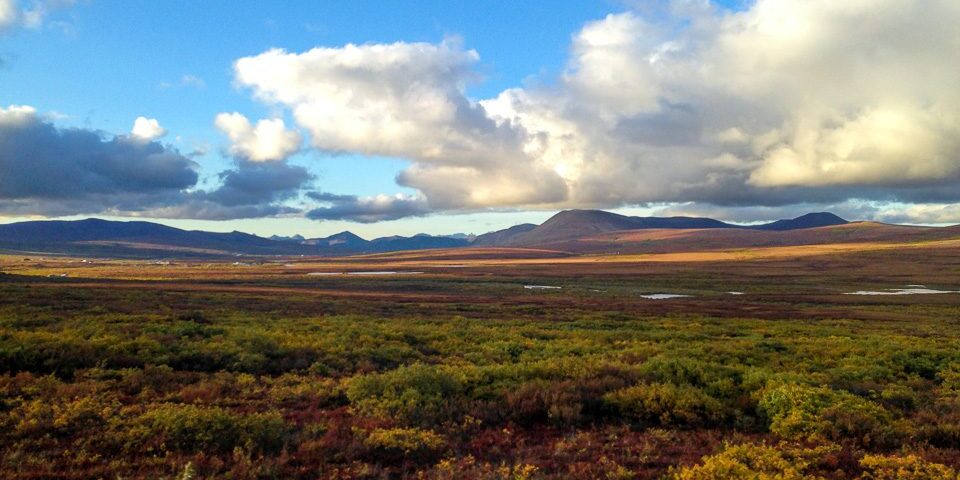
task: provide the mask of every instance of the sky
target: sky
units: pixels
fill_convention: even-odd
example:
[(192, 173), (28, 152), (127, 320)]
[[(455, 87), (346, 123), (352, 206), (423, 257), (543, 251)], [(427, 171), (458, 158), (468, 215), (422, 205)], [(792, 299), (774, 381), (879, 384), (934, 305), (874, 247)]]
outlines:
[(920, 224), (960, 224), (960, 29), (960, 4), (954, 0), (728, 0), (516, 2), (392, 1), (312, 2), (80, 0), (0, 0), (0, 223), (45, 218), (147, 219), (184, 228), (319, 237), (348, 229), (366, 237), (419, 234), (480, 233), (527, 222), (539, 223), (563, 208), (599, 208), (639, 215), (703, 215), (736, 222), (767, 221), (825, 209), (849, 218)]

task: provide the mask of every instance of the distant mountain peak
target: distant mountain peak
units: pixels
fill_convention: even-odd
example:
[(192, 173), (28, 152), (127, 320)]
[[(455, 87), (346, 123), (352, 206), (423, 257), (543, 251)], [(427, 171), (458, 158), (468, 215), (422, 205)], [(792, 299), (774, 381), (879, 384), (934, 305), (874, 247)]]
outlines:
[(849, 223), (848, 221), (830, 212), (813, 212), (791, 219), (782, 219), (766, 224), (757, 226), (752, 228), (764, 230), (781, 231), (841, 225)]
[(340, 250), (361, 250), (367, 246), (370, 242), (349, 231), (343, 231), (326, 237), (309, 240), (305, 243), (309, 244), (327, 247), (334, 247)]
[(306, 239), (302, 235), (296, 234), (295, 235), (289, 236), (272, 235), (268, 238), (271, 240), (289, 242), (302, 242)]
[(357, 235), (350, 231), (344, 231), (325, 237), (328, 239), (334, 239), (332, 238), (341, 239), (345, 239), (364, 240), (363, 238)]
[(511, 244), (517, 246), (545, 245), (554, 242), (561, 242), (607, 232), (643, 229), (692, 229), (715, 228), (740, 228), (711, 218), (685, 217), (680, 216), (670, 217), (631, 217), (601, 210), (582, 210), (576, 209), (561, 211), (539, 226), (527, 232), (512, 238)]
[(812, 212), (800, 216), (793, 219), (793, 220), (814, 219), (821, 221), (835, 221), (839, 223), (849, 223), (848, 221), (837, 215), (830, 212)]

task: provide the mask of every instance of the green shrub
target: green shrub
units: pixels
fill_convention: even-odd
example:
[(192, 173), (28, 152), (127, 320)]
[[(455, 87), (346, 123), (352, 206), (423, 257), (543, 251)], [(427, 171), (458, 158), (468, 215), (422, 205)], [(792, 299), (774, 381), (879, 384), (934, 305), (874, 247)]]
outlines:
[(666, 425), (697, 426), (715, 424), (722, 420), (725, 416), (723, 404), (696, 387), (653, 383), (655, 384), (643, 384), (611, 392), (604, 397), (607, 402), (628, 418), (644, 422)]
[(131, 432), (134, 442), (163, 451), (179, 451), (186, 452), (203, 451), (228, 452), (239, 446), (253, 452), (276, 452), (281, 449), (288, 433), (287, 428), (281, 416), (276, 413), (260, 413), (241, 415), (234, 414), (221, 408), (179, 404), (166, 404), (158, 407), (141, 416)]
[(896, 440), (892, 415), (881, 406), (870, 401), (843, 391), (837, 391), (824, 387), (817, 387), (795, 384), (783, 384), (767, 388), (760, 393), (759, 409), (770, 420), (770, 431), (787, 439), (802, 440), (820, 438), (839, 439), (854, 439), (865, 445), (884, 445)]
[(90, 397), (83, 397), (75, 399), (66, 399), (62, 401), (51, 401), (43, 399), (33, 399), (22, 402), (7, 415), (5, 423), (10, 432), (22, 437), (32, 437), (48, 435), (63, 436), (68, 436), (97, 429), (106, 423), (107, 419), (111, 418), (118, 409), (118, 405), (108, 401), (104, 401)]
[(391, 429), (376, 429), (370, 432), (364, 440), (364, 444), (379, 456), (401, 457), (413, 460), (422, 460), (434, 457), (442, 451), (446, 446), (444, 438), (432, 431), (414, 428), (393, 428)]
[(907, 412), (912, 411), (917, 407), (920, 402), (919, 396), (914, 389), (901, 385), (893, 384), (883, 388), (880, 396), (884, 404)]
[(379, 374), (362, 375), (353, 379), (348, 383), (346, 391), (348, 399), (360, 410), (366, 413), (395, 418), (410, 423), (434, 423), (447, 418), (464, 391), (464, 380), (444, 367), (415, 364)]

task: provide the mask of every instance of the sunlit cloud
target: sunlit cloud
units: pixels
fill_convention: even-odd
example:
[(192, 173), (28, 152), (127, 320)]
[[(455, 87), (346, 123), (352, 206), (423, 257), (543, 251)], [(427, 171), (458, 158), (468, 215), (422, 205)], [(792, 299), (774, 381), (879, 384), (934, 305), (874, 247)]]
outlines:
[(588, 23), (573, 36), (567, 68), (548, 87), (514, 88), (486, 100), (468, 96), (469, 85), (478, 80), (479, 54), (458, 42), (371, 44), (312, 49), (301, 53), (272, 50), (236, 61), (235, 76), (259, 101), (287, 108), (318, 150), (399, 157), (412, 162), (397, 178), (400, 185), (417, 189), (432, 209), (448, 211), (487, 207), (522, 208), (611, 207), (659, 202), (693, 202), (716, 205), (765, 206), (836, 203), (850, 199), (915, 202), (960, 200), (960, 62), (944, 61), (944, 52), (960, 43), (960, 4), (950, 1), (813, 2), (794, 0), (762, 0), (736, 13), (703, 4), (654, 16), (631, 10)]

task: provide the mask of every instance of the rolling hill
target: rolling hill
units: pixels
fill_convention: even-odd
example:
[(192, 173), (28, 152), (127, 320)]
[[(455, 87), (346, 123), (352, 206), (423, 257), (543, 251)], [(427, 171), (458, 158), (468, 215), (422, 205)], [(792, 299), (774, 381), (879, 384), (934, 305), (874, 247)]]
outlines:
[(493, 246), (508, 245), (517, 237), (537, 228), (537, 225), (528, 223), (513, 226), (502, 230), (491, 232), (477, 236), (473, 242), (473, 246)]
[[(671, 230), (710, 229), (786, 231), (844, 224), (848, 221), (830, 213), (811, 213), (792, 219), (785, 219), (766, 224), (746, 226), (732, 224), (709, 218), (680, 216), (672, 217), (632, 217), (599, 210), (566, 210), (558, 213), (539, 226), (524, 225), (479, 236), (477, 240), (494, 238), (497, 243), (484, 243), (480, 245), (513, 246), (529, 247), (536, 246), (548, 246), (610, 232), (658, 229), (667, 229)], [(519, 227), (525, 227), (520, 230), (514, 230)]]
[(439, 237), (422, 234), (411, 237), (384, 237), (368, 241), (350, 232), (343, 232), (324, 238), (301, 240), (291, 237), (265, 238), (241, 232), (222, 233), (184, 230), (155, 223), (138, 221), (112, 221), (96, 219), (73, 221), (34, 221), (0, 225), (0, 252), (13, 253), (40, 253), (87, 256), (151, 258), (170, 257), (208, 257), (242, 255), (274, 256), (309, 255), (333, 256), (435, 248), (454, 248), (470, 245), (468, 240), (448, 237)]
[(599, 210), (566, 210), (558, 213), (539, 226), (510, 240), (507, 246), (539, 246), (611, 231), (617, 231), (657, 228), (735, 228), (735, 226), (714, 219), (689, 217), (632, 217)]
[(834, 214), (827, 212), (818, 212), (816, 213), (809, 213), (793, 219), (783, 219), (775, 221), (771, 223), (752, 227), (759, 230), (778, 231), (783, 231), (821, 227), (828, 226), (843, 225), (850, 222)]
[(540, 225), (523, 224), (473, 237), (465, 235), (439, 236), (420, 234), (409, 237), (391, 236), (368, 240), (348, 231), (321, 238), (304, 239), (299, 236), (266, 238), (241, 232), (222, 233), (184, 230), (155, 223), (138, 221), (123, 222), (92, 219), (73, 221), (37, 221), (0, 225), (0, 253), (42, 253), (110, 257), (166, 257), (250, 255), (263, 256), (338, 256), (385, 253), (411, 250), (503, 247), (512, 248), (543, 249), (573, 253), (657, 253), (701, 250), (879, 241), (922, 241), (960, 237), (960, 226), (943, 228), (898, 226), (866, 222), (849, 222), (831, 213), (820, 212), (758, 225), (736, 225), (708, 218), (688, 217), (634, 217), (596, 210), (569, 210), (558, 213)]
[(34, 221), (0, 225), (0, 249), (11, 251), (91, 255), (142, 256), (169, 256), (173, 251), (186, 255), (226, 255), (240, 253), (256, 255), (300, 254), (298, 246), (287, 242), (272, 240), (240, 232), (220, 233), (200, 231), (189, 231), (150, 222), (135, 221), (121, 222), (93, 219), (75, 221)]
[(608, 232), (549, 244), (543, 247), (583, 254), (619, 253), (624, 254), (652, 254), (810, 245), (864, 243), (918, 242), (949, 239), (960, 237), (960, 230), (952, 228), (922, 227), (893, 225), (870, 222), (850, 222), (845, 224), (789, 230), (765, 230), (740, 228), (730, 229), (650, 229)]

